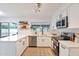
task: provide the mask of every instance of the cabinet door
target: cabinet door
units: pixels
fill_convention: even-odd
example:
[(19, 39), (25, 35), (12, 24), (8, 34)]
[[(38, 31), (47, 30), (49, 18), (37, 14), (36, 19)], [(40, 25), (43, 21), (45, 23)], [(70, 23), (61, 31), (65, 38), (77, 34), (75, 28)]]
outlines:
[(51, 38), (47, 37), (38, 37), (37, 40), (37, 46), (44, 47), (50, 47), (51, 43)]
[(17, 55), (21, 55), (25, 49), (28, 45), (28, 41), (27, 37), (25, 37), (21, 39), (16, 42), (17, 48), (16, 46), (17, 50)]
[(44, 42), (47, 47), (50, 47), (51, 45), (51, 37), (43, 37), (43, 38), (45, 41)]
[(25, 47), (28, 47), (28, 37), (29, 36), (25, 37)]
[(22, 51), (22, 40), (18, 40), (16, 43), (17, 55), (21, 55)]
[(73, 47), (75, 48), (70, 48), (70, 56), (79, 56), (79, 47)]
[(72, 28), (79, 28), (78, 24), (79, 26), (79, 4), (73, 4), (69, 9), (69, 21), (68, 19), (69, 23), (69, 27)]
[(59, 49), (59, 55), (62, 56), (68, 56), (69, 54), (69, 52), (68, 47), (67, 49), (64, 45), (60, 44)]
[(45, 46), (45, 39), (42, 37), (38, 37), (37, 40), (37, 45), (38, 47), (42, 47)]
[(27, 46), (27, 40), (26, 42), (27, 38), (25, 36), (22, 40), (22, 51), (23, 49), (24, 51)]

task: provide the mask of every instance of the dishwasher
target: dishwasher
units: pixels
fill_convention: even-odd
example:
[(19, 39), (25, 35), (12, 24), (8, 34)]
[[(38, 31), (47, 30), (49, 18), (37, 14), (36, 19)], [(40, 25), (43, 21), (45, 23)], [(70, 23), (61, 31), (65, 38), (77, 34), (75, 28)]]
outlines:
[(29, 36), (29, 47), (37, 47), (37, 36)]

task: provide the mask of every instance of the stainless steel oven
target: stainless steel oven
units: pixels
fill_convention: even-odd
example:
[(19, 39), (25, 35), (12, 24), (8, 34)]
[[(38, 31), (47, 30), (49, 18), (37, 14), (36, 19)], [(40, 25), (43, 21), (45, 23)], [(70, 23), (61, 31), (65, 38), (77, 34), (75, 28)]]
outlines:
[(54, 38), (53, 36), (53, 51), (56, 53), (54, 54), (58, 56), (59, 54), (59, 43), (57, 39), (58, 38)]

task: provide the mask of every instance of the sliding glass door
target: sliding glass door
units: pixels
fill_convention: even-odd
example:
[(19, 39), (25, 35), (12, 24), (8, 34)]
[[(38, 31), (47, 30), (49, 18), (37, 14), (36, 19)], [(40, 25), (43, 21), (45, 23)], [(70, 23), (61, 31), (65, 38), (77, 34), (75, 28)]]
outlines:
[(9, 29), (10, 27), (9, 31), (10, 29), (10, 35), (14, 35), (17, 34), (17, 24), (15, 23), (9, 23)]

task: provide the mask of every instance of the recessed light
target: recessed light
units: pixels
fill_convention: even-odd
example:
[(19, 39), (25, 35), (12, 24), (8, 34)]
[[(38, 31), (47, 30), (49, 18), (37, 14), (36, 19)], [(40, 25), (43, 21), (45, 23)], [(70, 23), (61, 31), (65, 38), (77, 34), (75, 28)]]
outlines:
[(1, 11), (0, 10), (0, 15), (5, 15), (5, 13)]

